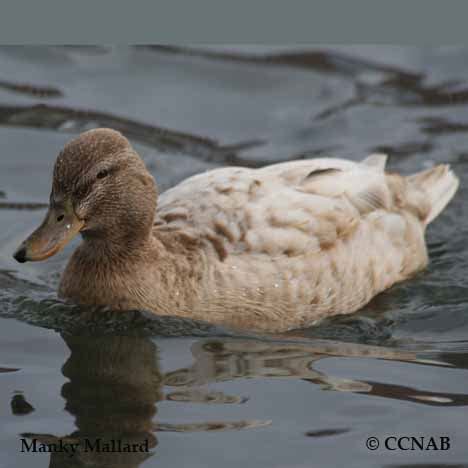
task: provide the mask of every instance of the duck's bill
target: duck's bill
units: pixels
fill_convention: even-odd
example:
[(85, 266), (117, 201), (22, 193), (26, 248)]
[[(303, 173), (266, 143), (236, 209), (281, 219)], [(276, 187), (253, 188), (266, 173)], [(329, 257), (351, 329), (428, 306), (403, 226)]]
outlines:
[(50, 208), (43, 222), (18, 248), (13, 256), (18, 262), (23, 263), (27, 261), (40, 261), (48, 258), (54, 255), (63, 249), (80, 231), (84, 227), (84, 222), (76, 217), (72, 209)]

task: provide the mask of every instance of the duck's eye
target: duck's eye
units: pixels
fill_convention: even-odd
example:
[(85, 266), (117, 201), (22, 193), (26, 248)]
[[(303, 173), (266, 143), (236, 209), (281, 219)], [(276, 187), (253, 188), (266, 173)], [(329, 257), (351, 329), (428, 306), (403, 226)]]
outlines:
[(57, 217), (57, 222), (61, 222), (64, 218), (64, 215), (62, 214)]
[(105, 177), (109, 174), (109, 171), (107, 170), (102, 170), (100, 171), (99, 171), (97, 175), (97, 179), (101, 179)]

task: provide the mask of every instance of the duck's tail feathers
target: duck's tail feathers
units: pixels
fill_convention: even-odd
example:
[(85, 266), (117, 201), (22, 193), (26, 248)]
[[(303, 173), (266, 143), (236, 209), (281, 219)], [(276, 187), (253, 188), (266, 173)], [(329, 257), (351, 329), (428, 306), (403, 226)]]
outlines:
[(451, 169), (449, 165), (443, 164), (407, 177), (408, 181), (415, 187), (423, 191), (429, 200), (430, 208), (429, 212), (424, 223), (428, 224), (434, 220), (443, 210), (455, 194), (459, 185), (459, 180)]
[(372, 154), (371, 154), (363, 160), (362, 159), (361, 164), (374, 168), (381, 172), (383, 172), (385, 169), (386, 164), (388, 157), (386, 154), (380, 153), (374, 153)]

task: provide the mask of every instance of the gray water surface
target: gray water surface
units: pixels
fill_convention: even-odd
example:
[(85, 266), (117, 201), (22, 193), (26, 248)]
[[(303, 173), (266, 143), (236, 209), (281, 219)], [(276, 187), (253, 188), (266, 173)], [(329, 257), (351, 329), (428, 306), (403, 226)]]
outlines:
[[(468, 466), (468, 430), (466, 426), (468, 347), (468, 249), (466, 245), (468, 230), (468, 49), (449, 47), (435, 49), (379, 46), (325, 47), (184, 47), (152, 46), (144, 47), (0, 47), (0, 351), (0, 467), (256, 467), (295, 467)], [(377, 150), (389, 153), (389, 169), (408, 174), (440, 162), (450, 163), (462, 181), (454, 201), (427, 231), (431, 265), (418, 276), (383, 293), (356, 315), (328, 319), (317, 327), (273, 336), (241, 335), (203, 323), (156, 317), (137, 311), (116, 315), (107, 311), (85, 310), (58, 301), (55, 294), (59, 276), (76, 243), (45, 263), (18, 265), (10, 256), (19, 242), (41, 221), (49, 193), (52, 167), (59, 150), (74, 134), (99, 126), (110, 126), (127, 134), (163, 190), (195, 173), (229, 163), (254, 167), (290, 159), (332, 156), (358, 160)], [(150, 453), (84, 453), (71, 457), (67, 454), (21, 453), (21, 439), (71, 443), (96, 437), (134, 443), (147, 441)], [(450, 450), (384, 450), (386, 436), (450, 437)], [(375, 451), (366, 448), (366, 440), (374, 435), (382, 445)]]

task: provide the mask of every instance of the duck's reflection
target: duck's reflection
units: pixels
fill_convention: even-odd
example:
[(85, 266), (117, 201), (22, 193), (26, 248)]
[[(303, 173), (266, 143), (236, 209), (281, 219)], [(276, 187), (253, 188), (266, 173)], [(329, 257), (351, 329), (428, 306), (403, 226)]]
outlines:
[[(65, 340), (71, 351), (71, 355), (63, 367), (62, 372), (69, 380), (62, 388), (62, 395), (66, 401), (65, 409), (75, 416), (75, 423), (78, 429), (72, 436), (91, 441), (101, 439), (100, 448), (106, 447), (106, 442), (111, 449), (117, 443), (122, 451), (127, 447), (133, 447), (137, 450), (132, 453), (117, 452), (110, 457), (108, 453), (98, 450), (92, 452), (93, 463), (100, 455), (108, 466), (138, 466), (149, 454), (145, 451), (156, 446), (157, 441), (152, 431), (152, 419), (156, 412), (156, 402), (162, 398), (161, 390), (162, 382), (159, 366), (156, 346), (151, 340), (134, 337), (107, 336), (98, 338), (80, 337), (69, 337)], [(113, 465), (108, 464), (113, 457)]]
[[(69, 435), (60, 437), (47, 434), (27, 434), (28, 438), (58, 449), (51, 452), (50, 468), (75, 467), (137, 467), (150, 456), (157, 443), (153, 430), (153, 418), (156, 412), (156, 402), (162, 398), (162, 378), (159, 368), (156, 345), (150, 340), (134, 337), (105, 336), (101, 337), (63, 337), (71, 352), (62, 369), (63, 374), (70, 380), (62, 386), (62, 394), (66, 402), (65, 409), (75, 417), (76, 431)], [(71, 454), (60, 449), (66, 445), (76, 444), (76, 451)]]
[(345, 357), (366, 358), (405, 362), (422, 365), (441, 366), (452, 365), (443, 361), (429, 361), (410, 351), (347, 343), (318, 340), (308, 343), (294, 343), (225, 339), (213, 339), (196, 342), (192, 347), (192, 353), (195, 359), (191, 367), (174, 371), (165, 375), (165, 385), (175, 387), (193, 387), (216, 381), (225, 381), (241, 378), (286, 378), (303, 379), (319, 386), (324, 390), (331, 390), (366, 394), (370, 396), (409, 401), (432, 406), (468, 406), (468, 395), (455, 393), (432, 392), (409, 387), (381, 382), (340, 378), (325, 373), (314, 368), (315, 362), (328, 357)]
[(157, 443), (156, 432), (180, 432), (236, 430), (262, 426), (270, 422), (251, 420), (227, 421), (206, 421), (198, 423), (174, 424), (155, 421), (156, 403), (164, 399), (179, 402), (194, 402), (224, 404), (245, 402), (245, 399), (197, 388), (187, 388), (166, 396), (162, 393), (166, 378), (160, 371), (157, 345), (149, 338), (122, 336), (63, 336), (71, 352), (62, 369), (63, 375), (70, 380), (62, 386), (62, 395), (66, 400), (65, 409), (75, 417), (76, 430), (71, 434), (60, 436), (44, 433), (33, 433), (21, 434), (31, 444), (35, 439), (36, 447), (47, 446), (43, 451), (50, 452), (50, 468), (87, 467), (136, 467), (153, 454)]
[[(75, 417), (76, 430), (69, 435), (29, 434), (23, 435), (44, 444), (77, 444), (77, 451), (73, 454), (57, 451), (51, 453), (50, 467), (137, 467), (154, 453), (157, 442), (156, 433), (164, 431), (180, 432), (237, 430), (266, 425), (268, 421), (247, 420), (231, 421), (210, 421), (197, 423), (173, 424), (159, 421), (156, 417), (156, 404), (163, 399), (178, 405), (182, 403), (229, 404), (241, 404), (248, 400), (248, 395), (229, 395), (211, 388), (209, 384), (241, 378), (278, 378), (303, 379), (328, 390), (351, 392), (430, 405), (444, 405), (457, 406), (468, 405), (468, 395), (428, 392), (412, 388), (376, 382), (335, 377), (314, 368), (316, 362), (329, 356), (360, 357), (417, 363), (427, 365), (438, 365), (418, 359), (414, 353), (384, 348), (319, 340), (306, 342), (263, 341), (251, 339), (215, 338), (199, 340), (192, 345), (193, 362), (191, 366), (164, 373), (160, 370), (158, 349), (152, 338), (123, 336), (64, 336), (71, 353), (63, 367), (63, 374), (69, 380), (62, 387), (66, 410)], [(99, 439), (99, 450), (90, 449), (88, 441), (95, 445)], [(126, 448), (139, 446), (147, 449), (126, 450)], [(324, 427), (322, 432), (327, 434), (332, 429)]]

